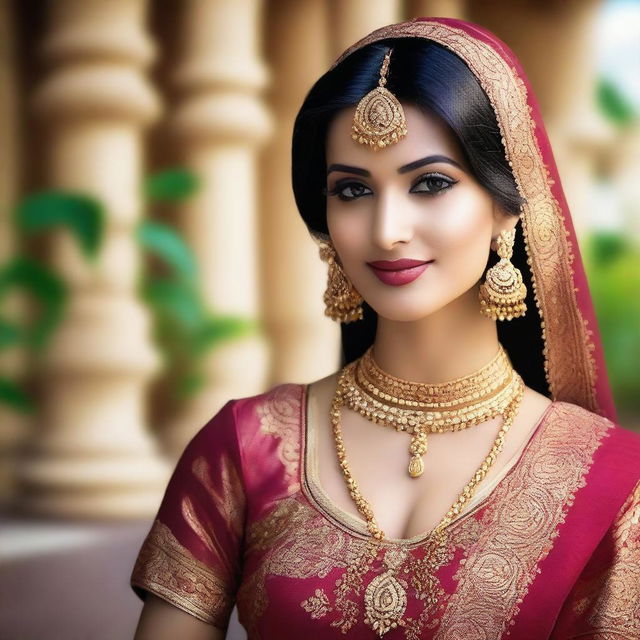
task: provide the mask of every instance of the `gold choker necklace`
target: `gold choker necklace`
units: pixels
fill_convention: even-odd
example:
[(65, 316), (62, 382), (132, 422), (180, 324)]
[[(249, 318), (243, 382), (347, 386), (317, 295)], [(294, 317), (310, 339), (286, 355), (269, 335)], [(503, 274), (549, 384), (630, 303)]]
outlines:
[[(330, 411), (338, 461), (351, 496), (364, 519), (372, 539), (366, 550), (365, 556), (352, 570), (362, 575), (368, 571), (378, 554), (380, 543), (386, 536), (376, 522), (371, 506), (363, 497), (349, 468), (340, 423), (341, 406), (350, 406), (354, 398), (359, 398), (358, 411), (386, 425), (388, 416), (394, 416), (391, 426), (404, 425), (399, 430), (412, 430), (413, 436), (424, 433), (426, 450), (426, 432), (421, 429), (426, 420), (425, 414), (434, 413), (429, 423), (438, 432), (465, 428), (481, 421), (485, 403), (503, 393), (503, 389), (511, 389), (507, 405), (500, 412), (504, 420), (490, 451), (451, 507), (427, 538), (432, 551), (436, 555), (447, 544), (446, 526), (461, 513), (502, 450), (505, 438), (518, 412), (525, 388), (522, 378), (512, 369), (506, 352), (500, 346), (500, 352), (488, 365), (477, 372), (454, 381), (437, 384), (411, 383), (392, 377), (375, 367), (369, 352), (358, 361), (347, 366), (341, 371)], [(403, 618), (407, 605), (407, 593), (405, 587), (393, 576), (404, 555), (387, 550), (383, 560), (386, 570), (370, 581), (364, 592), (365, 614), (364, 622), (381, 638), (389, 631), (407, 623)], [(379, 384), (385, 389), (408, 389), (411, 394), (396, 396), (377, 387), (363, 386), (372, 396), (367, 395), (357, 380), (370, 380), (366, 373), (381, 375)], [(378, 400), (379, 396), (394, 403), (390, 408)], [(356, 375), (359, 367), (363, 368), (365, 375), (362, 379)], [(373, 410), (368, 403), (373, 400), (372, 395), (376, 398)], [(427, 408), (434, 402), (438, 403), (438, 409)], [(405, 411), (413, 412), (410, 416), (398, 414)], [(475, 411), (465, 411), (468, 407), (475, 407)], [(415, 421), (410, 425), (409, 416)], [(416, 423), (416, 412), (420, 416)]]
[(461, 430), (503, 414), (518, 393), (523, 381), (515, 371), (505, 350), (499, 344), (499, 350), (492, 360), (476, 372), (448, 382), (431, 384), (405, 381), (382, 371), (373, 358), (372, 347), (359, 359), (345, 367), (341, 378), (340, 389), (345, 405), (373, 422), (413, 434), (409, 449), (411, 457), (408, 468), (409, 475), (415, 479), (425, 471), (422, 456), (427, 452), (427, 434)]

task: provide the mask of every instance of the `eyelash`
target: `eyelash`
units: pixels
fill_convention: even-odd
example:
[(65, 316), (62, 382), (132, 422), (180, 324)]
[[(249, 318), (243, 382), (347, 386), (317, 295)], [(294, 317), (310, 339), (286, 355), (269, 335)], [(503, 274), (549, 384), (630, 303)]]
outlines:
[[(430, 173), (422, 175), (418, 178), (412, 187), (412, 189), (418, 185), (430, 179), (439, 181), (449, 185), (433, 191), (426, 191), (426, 190), (415, 192), (431, 196), (441, 195), (458, 182), (438, 173)], [(355, 186), (369, 188), (359, 182), (351, 180), (347, 181), (340, 181), (330, 190), (323, 188), (323, 194), (327, 196), (338, 196), (339, 199), (345, 202), (356, 200), (365, 195), (371, 194), (365, 194), (357, 196), (346, 197), (341, 192), (347, 188)]]

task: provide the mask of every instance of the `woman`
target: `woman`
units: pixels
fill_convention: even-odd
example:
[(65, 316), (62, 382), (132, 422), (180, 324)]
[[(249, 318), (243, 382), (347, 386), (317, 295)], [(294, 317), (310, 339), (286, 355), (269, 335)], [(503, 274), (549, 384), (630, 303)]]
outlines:
[(189, 444), (178, 465), (134, 570), (131, 583), (141, 596), (149, 592), (136, 637), (222, 638), (235, 601), (249, 637), (460, 638), (640, 638), (640, 438), (617, 425), (591, 302), (573, 228), (538, 108), (518, 62), (504, 44), (481, 27), (458, 20), (422, 18), (377, 30), (347, 50), (309, 92), (296, 121), (293, 144), (293, 183), (298, 207), (330, 268), (325, 313), (342, 322), (345, 367), (310, 385), (284, 384), (258, 396), (229, 401)]

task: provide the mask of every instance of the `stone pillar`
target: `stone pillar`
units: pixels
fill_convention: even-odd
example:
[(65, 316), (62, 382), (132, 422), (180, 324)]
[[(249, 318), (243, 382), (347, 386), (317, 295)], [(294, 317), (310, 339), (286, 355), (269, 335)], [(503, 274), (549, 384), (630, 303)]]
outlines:
[(409, 0), (408, 5), (408, 12), (407, 19), (418, 17), (443, 17), (461, 19), (466, 19), (468, 14), (468, 0)]
[(150, 339), (150, 320), (137, 295), (140, 254), (132, 233), (141, 213), (141, 180), (143, 172), (143, 130), (160, 114), (159, 100), (143, 73), (153, 59), (153, 48), (144, 28), (147, 6), (146, 0), (58, 0), (49, 4), (48, 31), (42, 50), (44, 61), (50, 70), (34, 97), (34, 108), (47, 135), (42, 145), (49, 188), (80, 191), (96, 196), (107, 210), (107, 231), (97, 264), (89, 266), (69, 237), (59, 233), (52, 244), (52, 263), (68, 282), (70, 297), (66, 315), (42, 364), (42, 409), (20, 475), (23, 492), (21, 503), (28, 512), (65, 517), (106, 518), (147, 517), (155, 513), (168, 478), (168, 465), (159, 458), (151, 436), (146, 429), (145, 395), (150, 378), (159, 368), (159, 359)]
[(273, 346), (272, 383), (291, 382), (308, 382), (327, 375), (338, 368), (340, 352), (340, 327), (324, 315), (323, 294), (327, 279), (327, 267), (319, 258), (316, 245), (310, 237), (294, 202), (291, 180), (291, 143), (295, 116), (313, 82), (328, 69), (330, 62), (327, 22), (326, 2), (318, 0), (301, 3), (296, 0), (278, 0), (270, 3), (266, 24), (267, 54), (273, 75), (269, 99), (276, 123), (275, 134), (263, 154), (261, 168), (261, 193), (264, 200), (261, 215), (263, 312), (267, 331)]
[[(181, 5), (178, 63), (174, 78), (178, 99), (169, 124), (179, 147), (180, 164), (193, 170), (200, 178), (201, 186), (196, 196), (179, 209), (179, 223), (196, 255), (200, 270), (204, 299), (215, 312), (259, 319), (258, 259), (259, 242), (257, 224), (260, 201), (258, 195), (257, 152), (271, 131), (271, 119), (259, 95), (267, 81), (267, 73), (260, 55), (261, 2), (257, 0), (185, 0)], [(168, 450), (177, 456), (195, 432), (230, 399), (263, 392), (267, 384), (268, 350), (263, 336), (259, 334), (234, 340), (215, 348), (206, 359), (206, 384), (183, 412), (164, 429)]]
[(514, 2), (510, 0), (497, 0), (490, 3), (473, 3), (470, 8), (471, 18), (494, 32), (512, 48), (522, 63), (539, 101), (577, 233), (580, 238), (588, 221), (589, 189), (597, 156), (610, 139), (611, 130), (597, 110), (595, 103), (595, 27), (601, 0), (554, 0), (543, 3)]
[(337, 57), (349, 46), (375, 29), (387, 25), (402, 21), (402, 3), (398, 0), (329, 0), (329, 28), (330, 40), (333, 57)]
[[(21, 142), (19, 134), (19, 105), (16, 69), (14, 16), (8, 0), (0, 0), (0, 189), (0, 268), (10, 260), (17, 246), (12, 223), (12, 209), (16, 201), (21, 163)], [(14, 468), (16, 449), (26, 433), (30, 420), (16, 410), (0, 403), (0, 507), (10, 503), (14, 488)], [(15, 382), (21, 380), (26, 372), (26, 360), (24, 351), (18, 347), (0, 351), (0, 374)], [(24, 302), (14, 292), (2, 302), (2, 313), (16, 320), (25, 315)]]

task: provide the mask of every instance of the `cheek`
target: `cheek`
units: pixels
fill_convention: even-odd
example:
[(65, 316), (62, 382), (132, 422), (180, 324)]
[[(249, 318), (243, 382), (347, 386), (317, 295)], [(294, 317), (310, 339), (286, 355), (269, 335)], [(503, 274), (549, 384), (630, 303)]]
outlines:
[(431, 240), (436, 253), (442, 252), (441, 258), (456, 254), (462, 261), (486, 260), (489, 253), (493, 222), (491, 201), (485, 196), (476, 192), (460, 190), (454, 197), (449, 198), (448, 202), (443, 204), (442, 215), (432, 217)]
[(363, 215), (357, 215), (357, 211), (337, 211), (328, 206), (327, 211), (327, 226), (334, 245), (339, 254), (347, 261), (349, 261), (349, 257), (361, 249), (362, 240), (366, 235), (366, 217)]

